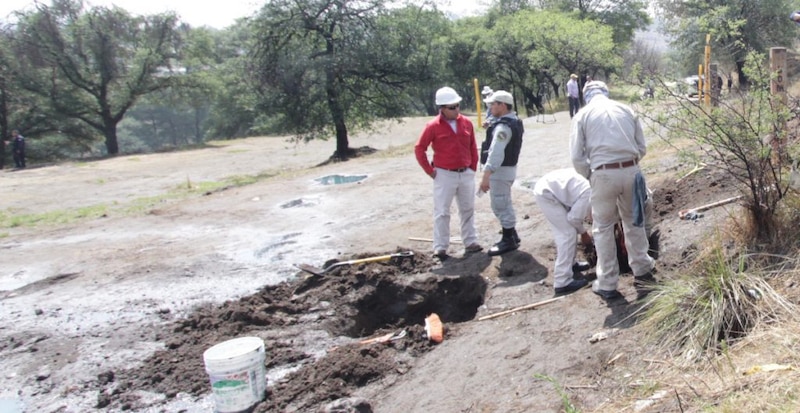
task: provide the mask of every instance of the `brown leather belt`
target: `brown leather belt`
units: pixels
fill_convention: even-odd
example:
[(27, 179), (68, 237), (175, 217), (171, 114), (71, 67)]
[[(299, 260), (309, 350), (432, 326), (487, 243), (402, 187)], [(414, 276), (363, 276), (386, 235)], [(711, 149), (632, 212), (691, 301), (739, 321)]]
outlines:
[(441, 168), (443, 169), (454, 172), (456, 172), (460, 173), (465, 171), (469, 168), (465, 167), (463, 167), (461, 168), (452, 169), (446, 168)]
[(639, 162), (638, 161), (634, 159), (635, 160), (630, 160), (628, 161), (611, 163), (602, 165), (595, 169), (601, 170), (606, 169), (618, 169), (630, 167), (635, 165)]

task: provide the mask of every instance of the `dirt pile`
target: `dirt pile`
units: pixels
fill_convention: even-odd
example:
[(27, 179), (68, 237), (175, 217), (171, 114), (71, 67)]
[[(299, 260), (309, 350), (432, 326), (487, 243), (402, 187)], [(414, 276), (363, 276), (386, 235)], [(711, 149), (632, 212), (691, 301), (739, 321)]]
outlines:
[[(434, 348), (424, 332), (423, 321), (425, 316), (435, 312), (450, 323), (473, 319), (485, 296), (486, 284), (480, 277), (442, 277), (432, 273), (439, 265), (426, 254), (416, 251), (411, 260), (335, 267), (322, 276), (303, 273), (297, 280), (263, 288), (256, 294), (218, 305), (206, 305), (197, 309), (189, 318), (174, 321), (157, 334), (156, 340), (165, 342), (165, 349), (157, 352), (136, 369), (104, 372), (97, 377), (100, 392), (97, 407), (117, 407), (125, 410), (145, 407), (137, 399), (136, 392), (143, 390), (163, 394), (172, 399), (181, 391), (197, 396), (208, 392), (208, 378), (203, 365), (203, 352), (216, 343), (240, 336), (257, 336), (265, 340), (267, 370), (290, 372), (270, 385), (267, 400), (255, 407), (257, 412), (282, 411), (290, 407), (294, 410), (308, 411), (332, 401), (350, 396), (354, 389), (391, 375), (401, 374), (410, 369), (414, 358)], [(360, 344), (362, 338), (403, 330), (403, 337), (386, 343)], [(326, 268), (337, 261), (326, 261)]]

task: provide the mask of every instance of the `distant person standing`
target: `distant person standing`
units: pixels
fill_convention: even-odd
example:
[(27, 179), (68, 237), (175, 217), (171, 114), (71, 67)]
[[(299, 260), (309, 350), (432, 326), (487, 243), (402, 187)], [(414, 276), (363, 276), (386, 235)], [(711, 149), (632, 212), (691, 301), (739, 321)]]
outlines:
[(592, 286), (593, 292), (606, 300), (620, 298), (621, 294), (617, 290), (619, 275), (614, 227), (621, 219), (629, 263), (634, 275), (634, 286), (637, 292), (637, 299), (644, 298), (650, 291), (655, 281), (652, 272), (655, 262), (647, 255), (649, 244), (643, 222), (644, 206), (647, 190), (638, 162), (646, 155), (646, 145), (641, 122), (631, 108), (608, 98), (608, 88), (604, 82), (595, 81), (585, 84), (584, 97), (587, 103), (572, 123), (570, 138), (570, 152), (574, 168), (580, 174), (590, 180), (592, 190), (591, 203), (593, 222), (593, 233), (598, 261), (596, 270), (597, 279)]
[(26, 168), (25, 153), (25, 140), (23, 136), (19, 134), (19, 131), (15, 129), (11, 132), (12, 138), (11, 142), (13, 158), (16, 168)]
[(492, 88), (488, 86), (484, 86), (482, 90), (481, 94), (483, 101), (486, 106), (486, 112), (485, 117), (482, 123), (482, 127), (487, 128), (492, 124), (493, 119), (489, 105), (486, 101), (489, 97), (494, 92)]
[(580, 107), (580, 100), (578, 82), (577, 83), (578, 76), (575, 74), (571, 74), (569, 80), (566, 85), (568, 98), (569, 108), (570, 117), (572, 118), (578, 111)]
[(513, 96), (507, 91), (497, 90), (487, 99), (494, 121), (487, 130), (485, 139), (481, 146), (481, 162), (483, 166), (483, 175), (480, 185), (481, 191), (490, 193), (492, 210), (502, 226), (502, 237), (500, 241), (488, 250), (488, 255), (494, 256), (518, 249), (520, 240), (515, 228), (516, 222), (516, 217), (512, 201), (511, 188), (516, 177), (517, 163), (519, 158), (524, 130), (522, 121), (512, 109), (514, 103)]
[[(474, 221), (475, 175), (477, 169), (478, 159), (477, 143), (471, 121), (459, 113), (461, 97), (451, 87), (444, 87), (437, 90), (434, 103), (439, 107), (439, 114), (426, 125), (415, 147), (415, 156), (422, 169), (433, 179), (434, 205), (434, 228), (433, 245), (434, 255), (442, 260), (446, 259), (450, 240), (450, 211), (453, 199), (456, 198), (460, 219), (461, 238), (465, 246), (465, 252), (470, 253), (481, 251), (482, 247), (477, 243), (477, 236)], [(427, 153), (428, 147), (433, 148), (433, 161), (429, 161)]]
[(588, 180), (571, 168), (548, 172), (536, 182), (533, 191), (537, 203), (550, 225), (556, 246), (556, 257), (553, 270), (555, 295), (567, 294), (585, 287), (589, 282), (584, 278), (574, 278), (574, 274), (581, 269), (581, 265), (575, 263), (577, 252), (577, 236), (580, 236), (581, 243), (586, 246), (592, 245), (593, 241), (584, 223), (591, 209), (591, 188)]

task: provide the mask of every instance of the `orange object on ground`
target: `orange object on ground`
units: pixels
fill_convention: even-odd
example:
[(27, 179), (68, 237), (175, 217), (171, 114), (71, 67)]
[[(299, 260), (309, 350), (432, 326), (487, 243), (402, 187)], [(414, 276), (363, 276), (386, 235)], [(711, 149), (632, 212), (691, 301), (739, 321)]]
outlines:
[(439, 317), (436, 313), (432, 313), (427, 317), (425, 319), (425, 328), (426, 334), (430, 340), (437, 343), (441, 343), (443, 340), (443, 325)]

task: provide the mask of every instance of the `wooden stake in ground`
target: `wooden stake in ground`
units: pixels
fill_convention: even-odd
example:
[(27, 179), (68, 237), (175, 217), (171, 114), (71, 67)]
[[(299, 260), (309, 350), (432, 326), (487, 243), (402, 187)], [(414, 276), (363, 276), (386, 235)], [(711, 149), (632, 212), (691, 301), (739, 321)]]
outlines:
[(566, 296), (561, 296), (545, 300), (540, 302), (534, 303), (504, 311), (489, 315), (478, 318), (478, 321), (481, 321), (498, 317), (516, 312), (535, 308), (564, 298)]
[(706, 164), (704, 163), (700, 163), (700, 164), (680, 178), (676, 180), (676, 184), (680, 182), (684, 179), (701, 170), (705, 168)]
[(708, 204), (698, 207), (690, 209), (682, 210), (678, 213), (680, 219), (691, 219), (701, 212), (720, 206), (732, 203), (744, 197), (740, 195), (712, 203)]
[[(412, 237), (408, 237), (408, 239), (412, 241), (429, 242), (433, 242), (433, 239), (428, 238)], [(464, 242), (459, 238), (452, 238), (451, 237), (450, 242), (456, 244), (460, 244)]]

